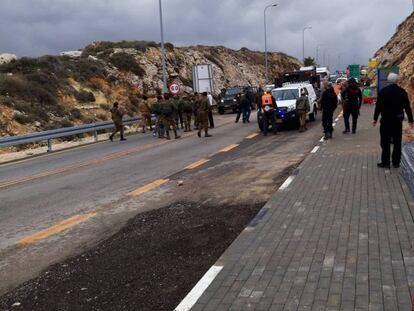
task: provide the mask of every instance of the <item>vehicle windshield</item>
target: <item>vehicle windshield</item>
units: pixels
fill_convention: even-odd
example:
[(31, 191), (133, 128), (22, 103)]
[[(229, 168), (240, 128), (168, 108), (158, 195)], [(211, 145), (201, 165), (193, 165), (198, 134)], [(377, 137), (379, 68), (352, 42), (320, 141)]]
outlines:
[(228, 96), (233, 96), (241, 93), (239, 88), (233, 88), (231, 89), (227, 89), (225, 95)]
[(298, 99), (299, 95), (299, 93), (297, 89), (288, 89), (284, 90), (277, 90), (273, 91), (273, 96), (274, 96), (276, 101), (293, 100), (294, 100)]

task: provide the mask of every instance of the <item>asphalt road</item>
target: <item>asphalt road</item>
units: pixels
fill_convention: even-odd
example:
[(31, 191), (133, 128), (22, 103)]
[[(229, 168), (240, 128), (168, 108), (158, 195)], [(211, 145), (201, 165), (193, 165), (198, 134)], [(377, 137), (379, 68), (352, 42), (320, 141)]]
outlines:
[[(181, 139), (168, 141), (153, 138), (151, 134), (140, 134), (129, 136), (126, 142), (104, 142), (0, 166), (0, 277), (3, 281), (0, 287), (0, 294), (32, 277), (51, 264), (71, 255), (78, 253), (115, 232), (131, 217), (144, 210), (147, 196), (132, 197), (127, 195), (133, 191), (145, 193), (152, 188), (152, 182), (166, 179), (181, 172), (195, 162), (194, 169), (203, 164), (200, 160), (207, 159), (221, 151), (225, 152), (231, 150), (246, 141), (246, 137), (259, 131), (256, 122), (254, 112), (250, 124), (234, 123), (234, 115), (215, 116), (216, 128), (211, 130), (212, 138), (198, 138), (195, 131), (184, 135)], [(289, 144), (295, 147), (276, 147), (281, 153), (282, 167), (289, 163), (289, 159), (283, 159), (283, 153), (290, 150), (296, 153), (307, 152), (321, 136), (319, 121), (309, 125), (311, 129), (307, 135), (298, 135), (296, 131), (283, 132), (276, 137), (268, 136), (269, 143), (276, 143), (281, 146)], [(162, 199), (163, 191), (148, 193), (152, 200)], [(246, 153), (256, 149), (251, 144), (238, 152)], [(123, 213), (116, 213), (120, 208), (124, 208)], [(94, 217), (103, 214), (111, 217)], [(134, 205), (129, 204), (133, 199)]]
[(25, 237), (50, 226), (75, 214), (90, 212), (100, 206), (116, 201), (138, 187), (152, 181), (175, 173), (191, 163), (208, 156), (233, 143), (237, 143), (247, 135), (257, 131), (257, 126), (254, 121), (248, 125), (234, 124), (232, 115), (216, 117), (217, 128), (211, 131), (214, 137), (198, 139), (195, 132), (177, 141), (160, 140), (153, 138), (150, 134), (129, 136), (126, 142), (107, 142), (49, 155), (10, 165), (0, 166), (0, 249), (8, 247)]

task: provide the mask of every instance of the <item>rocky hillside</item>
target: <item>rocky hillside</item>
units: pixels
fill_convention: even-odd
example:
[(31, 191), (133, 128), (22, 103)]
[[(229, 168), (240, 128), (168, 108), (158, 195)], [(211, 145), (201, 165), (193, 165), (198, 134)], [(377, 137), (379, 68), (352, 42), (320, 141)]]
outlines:
[[(396, 32), (389, 42), (374, 55), (378, 59), (379, 67), (400, 66), (401, 82), (403, 86), (409, 93), (412, 104), (414, 109), (414, 12), (403, 23), (399, 25)], [(374, 78), (375, 72), (370, 73), (371, 78)]]
[[(66, 56), (46, 56), (34, 59), (23, 58), (0, 65), (0, 135), (16, 135), (36, 131), (44, 130), (109, 119), (110, 104), (114, 101), (118, 101), (126, 107), (130, 115), (137, 114), (140, 99), (143, 94), (155, 95), (162, 88), (161, 69), (161, 55), (159, 45), (154, 42), (144, 42), (140, 41), (128, 42), (96, 42), (84, 48), (81, 57), (73, 58)], [(179, 79), (187, 92), (192, 90), (192, 66), (196, 64), (209, 63), (213, 64), (215, 88), (217, 92), (224, 87), (239, 85), (251, 85), (258, 86), (263, 84), (264, 68), (264, 54), (243, 48), (237, 51), (221, 47), (212, 47), (200, 46), (184, 48), (176, 48), (171, 44), (166, 44), (169, 79)], [(276, 77), (285, 71), (297, 69), (300, 65), (298, 60), (281, 53), (271, 53), (269, 58), (272, 77)]]

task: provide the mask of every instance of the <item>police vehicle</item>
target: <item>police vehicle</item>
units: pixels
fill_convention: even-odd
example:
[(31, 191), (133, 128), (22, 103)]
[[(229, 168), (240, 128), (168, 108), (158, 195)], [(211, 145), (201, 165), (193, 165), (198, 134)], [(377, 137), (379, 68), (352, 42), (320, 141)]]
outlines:
[[(282, 87), (273, 89), (272, 94), (275, 99), (278, 108), (275, 112), (276, 124), (279, 125), (284, 125), (291, 124), (298, 125), (299, 115), (296, 109), (296, 101), (300, 96), (302, 89), (307, 89), (310, 106), (310, 110), (308, 116), (309, 121), (313, 121), (316, 119), (317, 111), (317, 99), (315, 91), (312, 85), (308, 83), (303, 83), (293, 84), (285, 83)], [(258, 123), (259, 127), (263, 132), (263, 125), (264, 127), (262, 111), (258, 109)]]

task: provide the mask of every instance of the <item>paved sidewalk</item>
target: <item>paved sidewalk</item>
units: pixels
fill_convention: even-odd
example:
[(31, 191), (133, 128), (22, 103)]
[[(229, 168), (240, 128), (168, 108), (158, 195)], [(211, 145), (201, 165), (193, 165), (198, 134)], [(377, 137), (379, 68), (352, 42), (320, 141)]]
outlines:
[(333, 140), (321, 143), (319, 149), (305, 160), (299, 168), (290, 185), (278, 191), (259, 214), (215, 264), (221, 271), (191, 310), (402, 310), (411, 310), (411, 293), (414, 288), (414, 224), (413, 220), (414, 202), (398, 170), (379, 170), (376, 165), (379, 158), (379, 130), (370, 126), (374, 107), (364, 106), (360, 120), (359, 132), (355, 135), (342, 135), (343, 120), (339, 120)]

